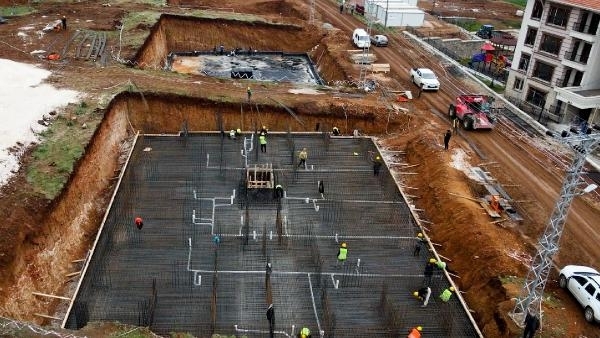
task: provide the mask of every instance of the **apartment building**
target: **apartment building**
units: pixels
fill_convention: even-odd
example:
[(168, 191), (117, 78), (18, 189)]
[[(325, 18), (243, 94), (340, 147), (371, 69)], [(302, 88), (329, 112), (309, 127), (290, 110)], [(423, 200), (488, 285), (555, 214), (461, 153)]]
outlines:
[(533, 117), (560, 123), (583, 123), (600, 125), (600, 0), (529, 0), (525, 10), (512, 65), (508, 77), (505, 95), (509, 99), (522, 103)]

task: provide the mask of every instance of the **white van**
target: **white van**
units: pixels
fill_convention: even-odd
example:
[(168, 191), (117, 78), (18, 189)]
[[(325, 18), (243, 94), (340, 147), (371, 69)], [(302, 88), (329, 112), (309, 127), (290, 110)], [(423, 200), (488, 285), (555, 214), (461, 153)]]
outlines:
[(365, 48), (370, 47), (370, 37), (364, 29), (358, 28), (354, 30), (352, 38), (353, 43), (359, 48)]

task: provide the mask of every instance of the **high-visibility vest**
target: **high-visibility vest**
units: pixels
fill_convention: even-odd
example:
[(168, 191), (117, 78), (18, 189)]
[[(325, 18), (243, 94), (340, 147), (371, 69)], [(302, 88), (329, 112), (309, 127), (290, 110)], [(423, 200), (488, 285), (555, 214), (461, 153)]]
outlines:
[(419, 338), (421, 337), (421, 333), (415, 328), (413, 328), (408, 335), (407, 338)]
[(259, 141), (261, 145), (266, 145), (267, 143), (266, 136), (262, 135), (260, 136), (259, 137)]
[(441, 300), (444, 302), (448, 302), (452, 295), (452, 291), (448, 290), (450, 289), (445, 289), (440, 296)]
[(439, 269), (443, 269), (442, 270), (446, 268), (446, 263), (442, 261), (438, 261), (437, 260), (436, 265)]
[(347, 254), (347, 248), (341, 248), (339, 249), (338, 260), (346, 260)]

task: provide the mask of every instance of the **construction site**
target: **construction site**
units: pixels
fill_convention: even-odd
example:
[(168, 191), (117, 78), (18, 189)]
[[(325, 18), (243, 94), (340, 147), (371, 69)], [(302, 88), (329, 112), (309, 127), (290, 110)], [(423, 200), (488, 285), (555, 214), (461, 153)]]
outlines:
[[(458, 298), (454, 297), (446, 304), (436, 296), (451, 285), (440, 270), (429, 283), (423, 278), (423, 269), (433, 254), (413, 255), (419, 229), (407, 204), (390, 173), (386, 169), (374, 176), (370, 157), (380, 152), (369, 138), (331, 137), (326, 133), (309, 135), (269, 134), (268, 151), (260, 152), (254, 134), (242, 135), (234, 140), (215, 134), (138, 137), (66, 323), (66, 328), (79, 329), (91, 321), (114, 321), (148, 327), (160, 335), (175, 331), (205, 336), (207, 332), (261, 337), (269, 334), (269, 322), (265, 314), (270, 304), (274, 306), (276, 335), (292, 337), (305, 325), (328, 336), (392, 336), (428, 322), (428, 337), (476, 336), (476, 331)], [(434, 292), (429, 306), (422, 308), (412, 292), (428, 284)], [(347, 243), (349, 254), (344, 266), (337, 263), (337, 250), (342, 242)], [(310, 152), (305, 167), (298, 164), (295, 154), (304, 147)], [(131, 215), (143, 215), (144, 225), (141, 231), (131, 226)], [(282, 198), (274, 196), (275, 183), (285, 187)]]
[[(444, 132), (452, 130), (446, 111), (457, 95), (487, 90), (423, 46), (420, 38), (400, 30), (387, 30), (390, 46), (370, 49), (374, 61), (365, 66), (349, 39), (353, 29), (366, 23), (355, 14), (340, 13), (336, 1), (250, 1), (171, 1), (158, 5), (141, 1), (38, 3), (33, 14), (11, 17), (5, 26), (21, 33), (2, 35), (8, 47), (2, 58), (37, 64), (53, 73), (47, 82), (84, 93), (83, 104), (69, 105), (48, 123), (61, 129), (49, 134), (73, 139), (84, 134), (82, 156), (74, 161), (63, 188), (54, 196), (42, 195), (27, 171), (36, 162), (35, 147), (23, 150), (22, 166), (0, 193), (2, 273), (0, 284), (0, 334), (17, 335), (33, 330), (44, 335), (98, 337), (136, 332), (163, 336), (187, 334), (199, 337), (235, 336), (240, 337), (296, 337), (303, 327), (309, 327), (313, 337), (398, 337), (421, 325), (423, 337), (513, 337), (521, 334), (521, 326), (509, 317), (536, 252), (537, 237), (544, 231), (574, 155), (517, 114), (505, 111), (497, 99), (495, 129), (482, 131), (453, 130), (449, 149), (443, 145)], [(600, 216), (600, 194), (575, 198), (555, 262), (558, 268), (566, 264), (595, 265), (599, 252), (595, 227)], [(543, 305), (543, 337), (598, 336), (598, 325), (585, 322), (581, 308), (558, 284), (552, 271)], [(408, 77), (408, 69), (421, 64), (433, 68), (440, 77), (440, 91), (421, 94)], [(55, 29), (36, 39), (22, 36), (29, 26), (39, 29), (67, 14), (69, 29)], [(425, 36), (434, 31), (454, 35), (453, 27), (428, 15)], [(433, 290), (426, 308), (412, 293), (427, 285)], [(448, 263), (428, 277), (424, 269), (431, 260)], [(347, 246), (347, 260), (338, 261), (340, 245)], [(594, 174), (588, 166), (582, 178), (593, 183)], [(43, 171), (53, 173), (57, 162), (47, 161)], [(439, 296), (451, 287), (455, 291), (447, 302)], [(302, 150), (307, 152), (306, 164), (298, 162)], [(115, 322), (129, 326), (115, 329)]]

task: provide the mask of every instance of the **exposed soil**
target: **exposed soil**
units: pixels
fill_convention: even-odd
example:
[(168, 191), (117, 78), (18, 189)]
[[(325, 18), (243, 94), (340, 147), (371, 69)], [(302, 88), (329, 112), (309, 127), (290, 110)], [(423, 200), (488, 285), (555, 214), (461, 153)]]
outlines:
[[(519, 331), (507, 315), (523, 282), (506, 283), (506, 276), (525, 276), (536, 239), (543, 230), (556, 200), (564, 172), (536, 146), (546, 142), (516, 137), (503, 125), (490, 133), (464, 132), (452, 139), (450, 152), (443, 151), (441, 136), (449, 123), (434, 111), (444, 112), (458, 91), (480, 91), (473, 84), (447, 74), (439, 60), (419, 50), (399, 33), (391, 34), (389, 48), (374, 48), (378, 61), (391, 64), (391, 74), (373, 76), (393, 90), (413, 89), (406, 75), (408, 69), (417, 63), (428, 66), (442, 76), (442, 90), (438, 93), (425, 93), (408, 104), (398, 103), (377, 93), (363, 96), (346, 86), (325, 91), (323, 95), (292, 94), (295, 85), (222, 80), (196, 75), (181, 75), (158, 70), (170, 50), (210, 50), (217, 44), (235, 47), (308, 52), (326, 81), (349, 81), (358, 78), (359, 68), (349, 60), (346, 50), (353, 49), (349, 41), (350, 30), (363, 24), (350, 15), (340, 15), (334, 2), (316, 0), (316, 25), (307, 25), (307, 1), (196, 1), (170, 1), (159, 22), (152, 27), (139, 26), (133, 29), (151, 36), (141, 49), (136, 45), (123, 45), (121, 55), (142, 67), (131, 68), (111, 60), (105, 68), (89, 61), (70, 58), (52, 62), (33, 58), (28, 52), (38, 49), (49, 50), (68, 41), (69, 32), (52, 33), (37, 39), (24, 38), (16, 34), (20, 26), (36, 25), (36, 29), (63, 15), (68, 15), (70, 29), (106, 30), (112, 32), (116, 20), (122, 20), (126, 13), (157, 9), (146, 5), (125, 3), (104, 7), (95, 1), (56, 4), (45, 2), (36, 5), (37, 13), (22, 17), (15, 17), (2, 27), (3, 57), (23, 62), (38, 63), (54, 72), (51, 82), (57, 86), (71, 88), (88, 94), (88, 103), (102, 108), (98, 114), (102, 121), (62, 193), (51, 202), (38, 195), (25, 179), (30, 156), (24, 155), (22, 168), (0, 192), (0, 270), (0, 315), (33, 322), (49, 324), (33, 313), (64, 315), (64, 302), (31, 296), (33, 291), (71, 296), (76, 280), (65, 276), (77, 268), (71, 261), (83, 258), (92, 245), (132, 136), (137, 131), (148, 133), (178, 133), (186, 121), (189, 130), (225, 130), (240, 126), (247, 130), (266, 124), (271, 130), (314, 131), (318, 122), (322, 131), (336, 124), (346, 135), (355, 129), (380, 138), (383, 147), (407, 151), (407, 160), (419, 175), (406, 175), (405, 184), (416, 189), (414, 203), (422, 212), (430, 238), (460, 276), (457, 282), (485, 337), (514, 337)], [(480, 188), (449, 164), (460, 149), (472, 165), (487, 164), (482, 166), (507, 187), (526, 219), (521, 225), (509, 221), (495, 225), (476, 203), (454, 195), (476, 196)], [(578, 197), (573, 204), (557, 259), (558, 264), (595, 264), (600, 253), (597, 224), (600, 214), (597, 202)], [(582, 309), (551, 280), (546, 291), (555, 301), (545, 303), (544, 337), (600, 336), (598, 326), (585, 323)], [(267, 22), (179, 17), (190, 12), (177, 4), (192, 8), (235, 9), (236, 13), (260, 14)], [(474, 16), (471, 0), (452, 1), (452, 6), (462, 8), (453, 15)], [(389, 114), (385, 102), (402, 105), (410, 110), (410, 114)], [(244, 104), (248, 82), (253, 88), (254, 105)], [(108, 50), (118, 50), (118, 34), (110, 34)], [(321, 22), (331, 22), (336, 30), (321, 29)], [(486, 158), (480, 158), (472, 149), (470, 143), (479, 148)], [(494, 17), (515, 14), (511, 11), (495, 11)], [(28, 2), (0, 0), (2, 6)], [(497, 5), (496, 1), (484, 3), (486, 10)], [(293, 110), (297, 119), (274, 100)], [(434, 18), (427, 18), (437, 25), (444, 25)], [(438, 0), (440, 8), (449, 3)]]

